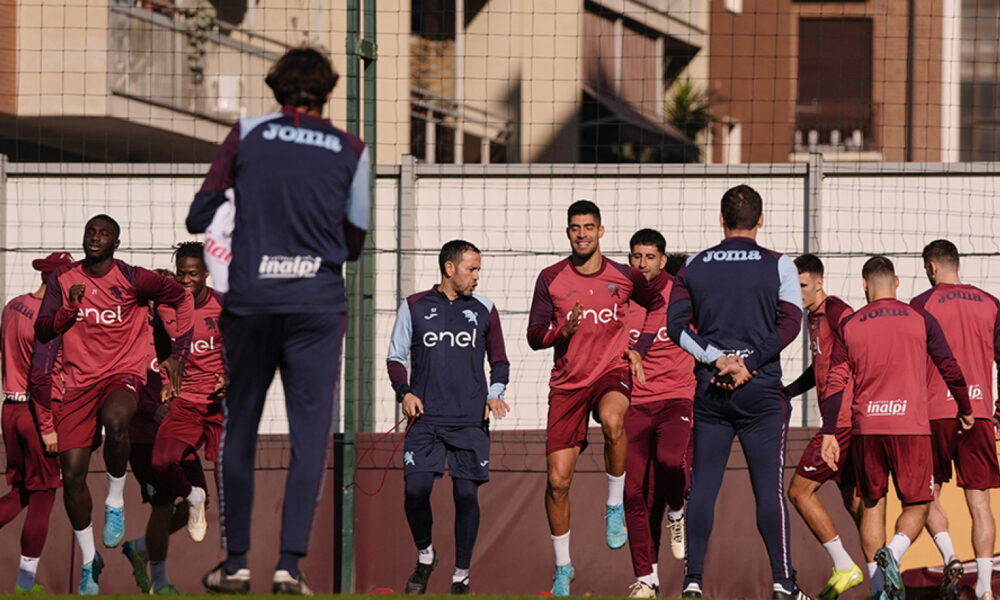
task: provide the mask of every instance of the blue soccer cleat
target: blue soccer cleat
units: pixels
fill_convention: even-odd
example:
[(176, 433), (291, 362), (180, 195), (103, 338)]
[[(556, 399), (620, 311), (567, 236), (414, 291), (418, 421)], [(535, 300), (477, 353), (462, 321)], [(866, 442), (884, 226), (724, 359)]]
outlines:
[(81, 571), (81, 577), (78, 589), (78, 595), (99, 595), (99, 587), (98, 583), (100, 574), (104, 567), (104, 562), (100, 554), (96, 553), (93, 560), (83, 565)]
[(103, 544), (108, 548), (114, 548), (118, 546), (124, 538), (125, 531), (124, 512), (124, 507), (111, 507), (105, 504), (105, 521), (103, 531)]
[(624, 507), (622, 503), (617, 505), (607, 505), (605, 517), (606, 521), (606, 540), (609, 547), (613, 549), (617, 549), (623, 547), (626, 543), (628, 539), (627, 529), (624, 520)]
[(569, 596), (570, 592), (569, 588), (571, 583), (575, 580), (575, 571), (570, 563), (565, 565), (557, 565), (552, 588), (552, 596)]
[(143, 593), (149, 593), (151, 588), (151, 581), (148, 572), (148, 559), (142, 556), (136, 548), (136, 541), (132, 540), (124, 543), (122, 549), (123, 554), (131, 564), (134, 579), (136, 584)]
[(899, 569), (899, 565), (892, 552), (888, 547), (883, 547), (876, 551), (874, 558), (878, 568), (883, 573), (884, 579), (884, 595), (887, 600), (905, 600), (905, 588), (903, 584)]

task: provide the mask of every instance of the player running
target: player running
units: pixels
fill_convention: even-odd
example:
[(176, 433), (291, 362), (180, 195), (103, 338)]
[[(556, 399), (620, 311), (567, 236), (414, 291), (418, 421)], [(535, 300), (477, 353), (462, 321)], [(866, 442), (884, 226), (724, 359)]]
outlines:
[(20, 561), (14, 593), (42, 593), (44, 589), (34, 581), (41, 553), (46, 541), (50, 515), (57, 489), (61, 486), (58, 458), (47, 454), (29, 403), (29, 373), (35, 341), (34, 327), (50, 275), (57, 268), (73, 261), (68, 253), (58, 252), (33, 261), (32, 268), (41, 272), (42, 284), (35, 292), (16, 297), (4, 307), (0, 321), (0, 340), (2, 351), (2, 385), (3, 394), (2, 426), (7, 462), (7, 481), (12, 489), (0, 499), (0, 527), (7, 525), (27, 506), (28, 512), (22, 528)]
[[(510, 409), (503, 397), (510, 374), (498, 311), (490, 299), (474, 294), (480, 276), (481, 252), (465, 240), (452, 240), (443, 246), (438, 257), (442, 280), (430, 290), (410, 295), (399, 308), (390, 344), (387, 369), (403, 413), (411, 420), (404, 444), (405, 512), (418, 552), (418, 562), (406, 585), (406, 594), (423, 594), (439, 558), (431, 543), (432, 518), (430, 498), (434, 479), (443, 476), (446, 458), (453, 485), (456, 558), (450, 593), (468, 595), (470, 566), (480, 518), (477, 487), (489, 480), (489, 416), (502, 419)], [(488, 386), (483, 367), (484, 357), (489, 361), (491, 373)], [(411, 352), (412, 378), (408, 377), (406, 365)]]
[(334, 127), (321, 113), (338, 79), (328, 59), (313, 48), (295, 48), (283, 55), (269, 71), (266, 82), (283, 108), (274, 114), (241, 119), (226, 137), (190, 209), (186, 224), (191, 234), (205, 231), (232, 187), (236, 211), (222, 329), (226, 339), (228, 389), (224, 403), (223, 443), (219, 456), (220, 503), (225, 560), (206, 574), (202, 582), (211, 592), (248, 593), (251, 575), (246, 563), (250, 540), (257, 434), (267, 392), (276, 370), (281, 369), (292, 454), (284, 496), (280, 555), (271, 585), (274, 593), (309, 594), (299, 569), (299, 560), (307, 554), (311, 528), (321, 494), (332, 428), (339, 422), (337, 406), (340, 356), (346, 323), (347, 301), (343, 275), (343, 263), (360, 257), (369, 221), (369, 158), (363, 140)]
[[(630, 588), (630, 597), (656, 597), (659, 591), (658, 560), (663, 517), (666, 510), (672, 555), (683, 560), (685, 550), (684, 527), (684, 503), (688, 492), (689, 474), (688, 450), (691, 439), (693, 400), (696, 384), (693, 358), (668, 338), (664, 322), (643, 361), (645, 384), (634, 382), (630, 405), (624, 417), (628, 443), (624, 497), (625, 517), (633, 567), (637, 580)], [(631, 237), (629, 260), (631, 266), (639, 270), (666, 302), (677, 280), (667, 270), (666, 242), (661, 233), (651, 229), (641, 229)], [(630, 302), (628, 321), (630, 340), (638, 341), (647, 311)]]
[(963, 488), (972, 520), (972, 542), (977, 564), (976, 597), (980, 600), (992, 600), (991, 580), (995, 539), (995, 522), (990, 503), (990, 489), (1000, 487), (1000, 469), (996, 454), (991, 364), (1000, 357), (1000, 315), (997, 298), (972, 285), (963, 284), (959, 277), (960, 258), (957, 248), (948, 240), (934, 240), (923, 249), (923, 260), (926, 273), (933, 287), (911, 301), (912, 305), (932, 315), (940, 325), (966, 379), (975, 423), (970, 431), (961, 433), (954, 419), (955, 403), (941, 377), (931, 369), (928, 378), (929, 411), (934, 469), (934, 500), (930, 505), (926, 526), (941, 553), (945, 565), (942, 598), (956, 600), (963, 571), (962, 562), (955, 554), (948, 530), (948, 519), (938, 501), (941, 485), (950, 480), (954, 463), (959, 487)]
[[(158, 360), (165, 360), (171, 352), (171, 341), (161, 326), (155, 330), (151, 327), (149, 332), (150, 356), (145, 385), (140, 392), (137, 411), (129, 425), (130, 453), (129, 461), (135, 478), (139, 484), (143, 502), (150, 504), (151, 509), (144, 535), (137, 539), (122, 543), (122, 554), (129, 560), (135, 581), (142, 592), (162, 595), (178, 593), (167, 573), (166, 560), (170, 535), (187, 525), (189, 512), (187, 501), (173, 503), (175, 497), (166, 492), (153, 467), (154, 442), (159, 425), (166, 413), (167, 407), (162, 400), (163, 379), (158, 369)], [(204, 482), (204, 474), (197, 456), (183, 462), (183, 467), (189, 479)], [(176, 277), (169, 271), (157, 269), (153, 272), (172, 279)], [(151, 321), (155, 307), (150, 306)]]
[[(852, 389), (847, 386), (837, 419), (836, 434), (841, 450), (837, 471), (830, 469), (822, 458), (822, 432), (817, 433), (803, 452), (788, 491), (789, 498), (818, 541), (822, 544), (833, 562), (832, 575), (816, 600), (833, 600), (849, 589), (861, 584), (864, 578), (862, 571), (846, 551), (829, 514), (818, 498), (818, 491), (825, 482), (833, 480), (837, 484), (845, 507), (856, 523), (860, 524), (860, 500), (855, 493), (856, 487), (848, 452), (851, 432), (851, 409)], [(821, 402), (824, 396), (826, 378), (829, 368), (835, 333), (844, 319), (853, 313), (853, 309), (837, 296), (828, 296), (823, 287), (824, 266), (821, 260), (813, 254), (805, 254), (795, 259), (804, 306), (808, 311), (807, 317), (812, 363), (808, 369), (786, 389), (789, 397), (797, 396), (814, 387)]]
[(801, 327), (802, 301), (795, 265), (788, 257), (756, 244), (758, 229), (763, 225), (762, 198), (753, 188), (743, 185), (729, 189), (722, 197), (720, 221), (725, 237), (722, 243), (692, 256), (679, 274), (680, 283), (673, 288), (668, 314), (668, 336), (696, 358), (697, 389), (694, 406), (694, 447), (691, 488), (687, 513), (687, 558), (682, 596), (702, 597), (704, 560), (713, 523), (716, 499), (725, 471), (734, 437), (738, 435), (747, 463), (756, 503), (757, 525), (768, 551), (773, 579), (773, 599), (780, 600), (806, 598), (796, 585), (789, 547), (789, 529), (782, 477), (791, 403), (781, 389), (780, 351), (795, 339)]
[[(898, 283), (891, 260), (878, 255), (867, 260), (861, 271), (868, 304), (843, 320), (834, 343), (824, 394), (822, 456), (830, 469), (836, 471), (841, 458), (836, 432), (845, 390), (853, 378), (851, 457), (862, 502), (860, 534), (875, 599), (902, 600), (905, 595), (899, 565), (906, 550), (924, 527), (933, 493), (933, 469), (926, 380), (928, 360), (933, 362), (956, 401), (962, 429), (969, 429), (974, 424), (964, 376), (934, 315), (915, 305), (908, 305), (896, 299)], [(890, 472), (902, 505), (892, 540), (885, 545), (886, 497)]]
[[(186, 242), (179, 245), (175, 253), (176, 280), (194, 297), (194, 332), (189, 357), (185, 366), (180, 390), (174, 390), (156, 437), (152, 462), (165, 491), (175, 497), (185, 498), (189, 506), (189, 534), (196, 543), (202, 541), (207, 533), (206, 506), (206, 492), (203, 475), (193, 482), (186, 477), (183, 465), (185, 459), (197, 456), (197, 450), (204, 446), (206, 459), (212, 463), (217, 460), (223, 418), (221, 404), (224, 391), (221, 387), (225, 375), (222, 355), (223, 339), (219, 326), (223, 308), (223, 295), (207, 286), (208, 271), (204, 259), (203, 245), (199, 242)], [(160, 323), (170, 337), (178, 336), (176, 312), (172, 307), (162, 305), (156, 309)]]
[[(556, 570), (552, 592), (556, 596), (569, 596), (569, 586), (576, 576), (570, 560), (570, 513), (569, 490), (578, 457), (587, 445), (587, 422), (591, 412), (601, 425), (605, 441), (604, 456), (609, 488), (606, 515), (606, 536), (609, 547), (620, 548), (627, 542), (623, 501), (627, 440), (623, 423), (631, 391), (630, 370), (640, 384), (645, 382), (641, 361), (665, 321), (665, 302), (639, 271), (601, 256), (599, 244), (604, 232), (599, 209), (593, 202), (581, 200), (569, 205), (567, 235), (572, 247), (572, 255), (543, 270), (538, 277), (530, 311), (527, 338), (531, 349), (555, 348), (550, 387), (546, 446), (548, 475), (545, 502), (555, 554)], [(649, 311), (630, 356), (626, 357), (628, 333), (625, 321), (630, 299)]]
[[(104, 454), (109, 488), (105, 503), (104, 546), (114, 548), (124, 537), (124, 484), (129, 451), (128, 425), (136, 410), (138, 394), (145, 382), (148, 360), (148, 300), (165, 303), (176, 308), (180, 334), (174, 343), (171, 356), (160, 365), (170, 378), (168, 385), (179, 388), (182, 366), (188, 353), (192, 331), (193, 299), (179, 284), (143, 268), (133, 267), (113, 257), (119, 245), (120, 226), (108, 215), (98, 215), (87, 221), (83, 241), (85, 259), (59, 268), (50, 277), (36, 325), (37, 339), (43, 343), (61, 337), (65, 394), (53, 419), (61, 461), (65, 507), (81, 550), (82, 571), (78, 590), (80, 594), (99, 594), (98, 580), (104, 560), (96, 553), (91, 522), (92, 501), (87, 479), (91, 453), (100, 443), (101, 425), (106, 435)], [(45, 372), (50, 372), (56, 356), (52, 350), (45, 358)], [(48, 401), (39, 399), (45, 409)]]

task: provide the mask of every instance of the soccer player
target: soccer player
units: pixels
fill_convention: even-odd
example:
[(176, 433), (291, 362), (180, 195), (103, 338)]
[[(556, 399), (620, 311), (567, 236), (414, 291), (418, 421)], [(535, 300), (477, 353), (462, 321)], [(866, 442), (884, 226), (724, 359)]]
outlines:
[(68, 253), (58, 252), (32, 262), (33, 269), (41, 272), (42, 285), (34, 292), (16, 297), (4, 307), (0, 321), (0, 338), (2, 354), (2, 387), (3, 393), (2, 426), (7, 462), (7, 481), (12, 489), (0, 499), (0, 528), (12, 521), (24, 508), (28, 509), (21, 536), (21, 553), (14, 593), (42, 592), (43, 588), (34, 581), (41, 553), (47, 537), (50, 515), (57, 489), (61, 486), (58, 458), (47, 455), (29, 404), (28, 379), (35, 339), (34, 327), (49, 276), (59, 267), (73, 261)]
[[(627, 542), (623, 501), (627, 442), (623, 423), (631, 392), (630, 369), (637, 382), (644, 383), (641, 360), (665, 320), (665, 302), (639, 271), (601, 256), (599, 244), (604, 233), (599, 208), (592, 202), (580, 199), (569, 206), (567, 233), (573, 254), (542, 271), (538, 278), (531, 306), (527, 335), (529, 346), (536, 350), (554, 347), (554, 366), (551, 372), (546, 446), (548, 479), (545, 498), (546, 508), (555, 555), (556, 570), (552, 594), (565, 597), (575, 576), (570, 557), (570, 513), (569, 490), (579, 455), (587, 445), (587, 421), (592, 411), (601, 425), (605, 441), (604, 458), (609, 488), (606, 515), (606, 536), (609, 547), (620, 548)], [(628, 331), (625, 322), (630, 299), (648, 310), (640, 335), (627, 357)]]
[(1000, 315), (997, 298), (972, 285), (962, 284), (959, 275), (960, 259), (956, 245), (944, 239), (931, 242), (923, 250), (924, 268), (933, 287), (911, 301), (911, 305), (932, 315), (941, 326), (967, 382), (975, 422), (971, 430), (961, 434), (954, 419), (955, 403), (941, 377), (931, 370), (928, 379), (929, 410), (934, 470), (934, 500), (930, 505), (926, 526), (941, 553), (945, 565), (942, 598), (956, 600), (963, 572), (962, 561), (956, 557), (948, 531), (948, 520), (937, 499), (942, 484), (950, 480), (954, 463), (959, 487), (963, 488), (972, 520), (972, 542), (977, 564), (976, 598), (992, 600), (991, 580), (995, 538), (995, 522), (990, 503), (990, 489), (1000, 487), (1000, 467), (997, 460), (993, 419), (995, 412), (992, 384), (991, 364), (1000, 358)]
[[(822, 458), (822, 432), (817, 433), (803, 452), (788, 491), (788, 497), (817, 539), (828, 553), (833, 563), (833, 574), (818, 596), (817, 600), (833, 600), (849, 589), (861, 584), (864, 576), (861, 570), (846, 551), (829, 514), (818, 498), (818, 491), (824, 483), (831, 480), (837, 482), (844, 505), (856, 523), (860, 523), (860, 500), (855, 493), (856, 489), (848, 452), (851, 432), (851, 407), (852, 389), (848, 386), (837, 417), (836, 434), (841, 450), (837, 471), (830, 469)], [(791, 398), (815, 387), (819, 398), (822, 402), (835, 333), (844, 319), (853, 313), (853, 309), (841, 299), (827, 294), (823, 286), (824, 265), (814, 254), (804, 254), (795, 259), (804, 307), (809, 312), (807, 317), (812, 363), (808, 369), (785, 390)]]
[(271, 587), (277, 593), (306, 593), (298, 562), (308, 551), (311, 526), (321, 494), (331, 430), (337, 422), (338, 375), (347, 304), (342, 267), (345, 262), (360, 257), (369, 220), (369, 157), (363, 141), (334, 127), (321, 113), (338, 78), (326, 56), (311, 48), (289, 49), (273, 66), (265, 79), (282, 108), (280, 112), (240, 120), (226, 137), (190, 209), (186, 224), (191, 234), (205, 231), (232, 187), (236, 211), (222, 328), (226, 341), (228, 389), (224, 402), (223, 445), (220, 451), (220, 506), (226, 559), (204, 576), (203, 583), (212, 592), (247, 593), (251, 581), (246, 556), (249, 550), (257, 434), (266, 394), (276, 369), (280, 367), (292, 450), (284, 498), (280, 555)]
[[(630, 404), (624, 421), (628, 442), (624, 495), (625, 517), (633, 567), (637, 580), (630, 588), (630, 597), (656, 597), (659, 591), (658, 558), (663, 517), (666, 509), (672, 555), (678, 559), (684, 559), (684, 503), (688, 492), (689, 474), (688, 450), (691, 437), (693, 402), (696, 383), (693, 358), (668, 338), (664, 322), (643, 361), (645, 385), (634, 381)], [(631, 237), (629, 260), (632, 267), (639, 270), (666, 302), (677, 280), (668, 272), (668, 256), (665, 252), (666, 241), (660, 232), (642, 228)], [(633, 342), (639, 338), (646, 311), (630, 302), (628, 317), (629, 335)]]
[[(129, 424), (130, 454), (129, 460), (133, 474), (139, 484), (143, 502), (150, 504), (151, 509), (144, 535), (137, 539), (125, 541), (122, 546), (123, 555), (129, 560), (136, 584), (143, 593), (164, 594), (178, 593), (167, 575), (166, 562), (169, 536), (187, 524), (189, 512), (187, 501), (173, 504), (174, 497), (165, 491), (153, 467), (152, 460), (157, 429), (168, 408), (161, 400), (163, 384), (162, 378), (157, 368), (157, 359), (166, 359), (169, 355), (171, 341), (161, 326), (157, 332), (149, 328), (150, 357), (145, 385), (140, 392), (137, 411)], [(185, 462), (184, 469), (191, 469), (189, 477), (194, 478), (199, 474), (205, 481), (199, 460)], [(164, 270), (155, 270), (158, 274), (174, 279), (174, 274)], [(155, 309), (150, 305), (151, 320)]]
[(725, 238), (720, 244), (692, 256), (678, 275), (680, 282), (673, 287), (668, 313), (668, 336), (696, 358), (697, 387), (694, 406), (694, 446), (691, 487), (687, 513), (687, 557), (682, 596), (702, 597), (704, 559), (713, 523), (716, 498), (723, 479), (734, 436), (738, 437), (745, 455), (755, 498), (757, 525), (770, 557), (774, 600), (806, 598), (796, 585), (789, 547), (788, 519), (782, 477), (791, 403), (781, 391), (780, 351), (796, 338), (801, 326), (802, 302), (795, 265), (790, 258), (756, 244), (756, 236), (764, 221), (761, 196), (752, 188), (742, 184), (726, 191), (722, 198), (720, 221)]
[[(105, 434), (104, 454), (109, 488), (105, 503), (104, 546), (114, 548), (124, 539), (124, 484), (129, 451), (128, 425), (136, 410), (138, 394), (143, 385), (148, 363), (148, 300), (169, 304), (177, 310), (180, 335), (174, 342), (171, 356), (159, 366), (169, 375), (168, 386), (179, 387), (183, 362), (187, 358), (192, 330), (193, 299), (179, 284), (143, 268), (133, 267), (113, 257), (119, 245), (120, 227), (109, 215), (96, 215), (86, 223), (83, 241), (85, 259), (57, 269), (50, 277), (35, 328), (37, 338), (42, 344), (61, 336), (65, 392), (54, 420), (62, 472), (65, 507), (81, 550), (82, 571), (78, 590), (80, 594), (99, 594), (98, 580), (104, 560), (96, 553), (91, 523), (92, 499), (86, 480), (92, 451), (100, 444), (101, 425)], [(49, 351), (42, 373), (49, 373), (56, 355)], [(38, 400), (47, 409), (47, 399)]]
[[(452, 594), (468, 594), (471, 558), (480, 520), (478, 486), (489, 480), (489, 416), (502, 419), (510, 409), (503, 397), (510, 373), (498, 311), (490, 299), (474, 294), (480, 277), (481, 253), (473, 244), (460, 239), (446, 243), (439, 253), (440, 283), (429, 290), (410, 295), (400, 306), (393, 331), (387, 363), (389, 375), (404, 415), (411, 420), (404, 443), (405, 513), (419, 554), (416, 566), (406, 585), (406, 594), (423, 594), (439, 558), (431, 543), (432, 517), (430, 499), (434, 479), (443, 476), (446, 457), (453, 486), (456, 558), (451, 590)], [(490, 365), (489, 385), (483, 369), (484, 357)], [(406, 363), (410, 355), (413, 377), (408, 379)]]
[[(218, 325), (223, 309), (223, 295), (207, 286), (208, 271), (204, 259), (203, 245), (199, 242), (186, 242), (179, 245), (175, 253), (176, 280), (191, 293), (194, 299), (194, 331), (190, 354), (186, 363), (180, 390), (174, 390), (169, 406), (156, 435), (152, 462), (165, 491), (176, 497), (185, 498), (189, 505), (189, 534), (195, 542), (203, 541), (207, 531), (205, 512), (206, 491), (202, 474), (195, 483), (186, 478), (182, 465), (185, 459), (196, 455), (198, 449), (204, 446), (206, 459), (216, 462), (222, 426), (222, 390), (220, 384), (225, 379), (222, 354), (223, 338)], [(160, 321), (169, 337), (176, 337), (176, 313), (170, 306), (160, 306), (157, 310)]]
[[(971, 428), (974, 422), (965, 379), (934, 315), (918, 306), (906, 304), (896, 299), (898, 283), (891, 260), (877, 255), (867, 260), (861, 272), (868, 304), (843, 320), (835, 340), (824, 393), (822, 457), (832, 471), (839, 470), (840, 450), (836, 434), (845, 390), (853, 378), (852, 431), (850, 450), (862, 504), (860, 533), (875, 600), (902, 600), (905, 594), (898, 563), (924, 526), (933, 492), (933, 469), (926, 380), (928, 360), (932, 361), (958, 404), (953, 409), (963, 430)], [(890, 472), (902, 505), (892, 540), (885, 546), (886, 497)]]

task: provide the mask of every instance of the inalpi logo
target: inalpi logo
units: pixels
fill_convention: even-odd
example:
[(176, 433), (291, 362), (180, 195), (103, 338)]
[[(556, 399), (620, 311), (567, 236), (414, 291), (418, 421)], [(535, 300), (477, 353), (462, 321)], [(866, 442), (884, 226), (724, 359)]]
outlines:
[[(581, 322), (591, 320), (596, 324), (606, 324), (614, 321), (618, 321), (617, 309), (619, 305), (615, 304), (612, 308), (607, 308), (599, 310), (591, 309), (586, 309), (581, 312)], [(568, 312), (566, 316), (568, 321), (571, 312)]]
[(905, 415), (908, 401), (901, 399), (896, 399), (892, 400), (877, 400), (869, 402), (867, 409), (867, 414), (873, 416), (900, 416)]
[(258, 274), (261, 279), (287, 279), (314, 278), (320, 269), (322, 261), (321, 257), (305, 256), (275, 256), (263, 255), (259, 265)]
[(193, 340), (191, 343), (191, 354), (203, 354), (214, 351), (216, 347), (214, 336), (210, 336), (208, 339)]
[[(983, 387), (979, 384), (973, 384), (967, 386), (968, 396), (970, 401), (979, 400), (983, 400), (984, 396)], [(947, 401), (955, 401), (950, 389), (947, 392)]]
[(424, 346), (430, 348), (439, 345), (447, 345), (453, 348), (455, 347), (466, 348), (470, 347), (475, 348), (477, 339), (477, 329), (457, 332), (447, 331), (441, 331), (439, 332), (429, 331), (424, 334), (422, 338)]
[(324, 148), (336, 153), (342, 151), (342, 144), (340, 138), (332, 134), (300, 127), (294, 127), (286, 125), (282, 126), (275, 123), (270, 123), (267, 130), (260, 134), (262, 138), (269, 141), (277, 140), (285, 142)]
[(714, 261), (718, 262), (749, 261), (757, 261), (761, 260), (761, 253), (757, 250), (718, 250), (714, 251), (709, 251), (705, 253), (702, 260), (707, 263)]
[(122, 314), (122, 309), (121, 305), (117, 305), (114, 309), (108, 309), (100, 310), (96, 308), (80, 308), (77, 313), (76, 320), (92, 322), (99, 325), (111, 325), (124, 322)]

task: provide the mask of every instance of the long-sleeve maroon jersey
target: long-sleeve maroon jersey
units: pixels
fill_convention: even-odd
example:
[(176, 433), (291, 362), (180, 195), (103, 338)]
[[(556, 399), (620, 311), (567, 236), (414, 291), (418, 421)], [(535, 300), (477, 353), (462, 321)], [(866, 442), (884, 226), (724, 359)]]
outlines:
[[(82, 260), (60, 268), (50, 276), (35, 329), (39, 342), (47, 342), (61, 335), (64, 366), (63, 373), (66, 389), (88, 388), (111, 375), (132, 374), (144, 379), (149, 359), (148, 302), (153, 301), (170, 305), (177, 309), (178, 330), (184, 333), (174, 341), (172, 357), (183, 363), (187, 359), (193, 328), (193, 300), (189, 292), (177, 283), (150, 271), (115, 260), (110, 269), (102, 276), (95, 276), (85, 269)], [(69, 302), (69, 289), (76, 284), (84, 284), (86, 289), (80, 304), (74, 307)]]
[[(665, 322), (658, 330), (649, 350), (643, 360), (643, 370), (646, 381), (645, 386), (634, 380), (631, 400), (634, 405), (653, 401), (671, 399), (693, 399), (697, 382), (694, 373), (695, 362), (693, 357), (668, 338)], [(630, 302), (628, 314), (629, 339), (632, 344), (637, 343), (645, 322), (646, 310), (634, 302)], [(649, 284), (659, 292), (664, 301), (668, 301), (676, 279), (664, 270)]]
[(926, 380), (926, 365), (929, 357), (940, 372), (963, 412), (970, 410), (965, 380), (939, 325), (932, 315), (895, 299), (880, 299), (870, 303), (845, 319), (835, 339), (823, 402), (823, 433), (835, 434), (838, 415), (846, 387), (853, 376), (853, 433), (861, 435), (930, 435)]
[[(217, 375), (224, 375), (224, 367), (222, 355), (223, 339), (219, 325), (223, 304), (223, 294), (209, 288), (205, 299), (194, 307), (194, 327), (189, 356), (184, 367), (183, 378), (180, 393), (175, 395), (188, 401), (201, 404), (207, 404), (216, 400)], [(167, 334), (175, 339), (180, 333), (175, 309), (169, 306), (161, 305), (156, 310)]]
[(0, 321), (0, 339), (2, 339), (2, 388), (6, 400), (27, 401), (28, 377), (35, 337), (34, 326), (42, 301), (28, 293), (13, 299), (4, 307)]
[[(643, 356), (647, 353), (658, 330), (666, 324), (666, 305), (662, 296), (653, 289), (643, 275), (637, 270), (604, 257), (599, 271), (587, 275), (579, 273), (568, 257), (545, 269), (538, 277), (530, 311), (527, 336), (530, 347), (537, 350), (555, 346), (550, 385), (553, 389), (574, 390), (587, 387), (613, 368), (629, 366), (624, 354), (628, 346), (628, 331), (626, 324), (629, 299), (649, 310), (634, 348)], [(560, 332), (578, 301), (584, 306), (581, 321), (575, 334), (568, 341)]]
[[(1000, 312), (997, 298), (972, 285), (938, 284), (911, 300), (911, 304), (934, 316), (941, 327), (966, 379), (973, 415), (976, 419), (987, 419), (992, 417), (995, 409), (992, 388), (992, 364), (996, 363), (1000, 368)], [(953, 418), (957, 411), (956, 404), (944, 381), (933, 366), (928, 364), (929, 418), (934, 419)]]
[[(809, 313), (807, 319), (814, 376), (821, 414), (825, 413), (823, 407), (825, 399), (826, 378), (829, 372), (836, 333), (843, 321), (855, 311), (837, 296), (828, 296), (815, 311)], [(853, 386), (848, 385), (845, 389), (837, 419), (837, 429), (851, 427), (852, 416)]]

